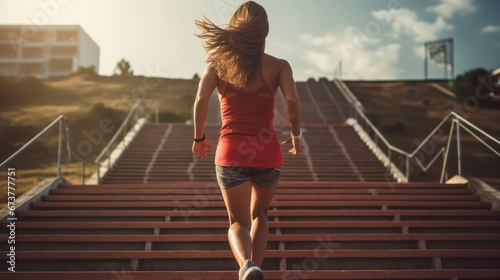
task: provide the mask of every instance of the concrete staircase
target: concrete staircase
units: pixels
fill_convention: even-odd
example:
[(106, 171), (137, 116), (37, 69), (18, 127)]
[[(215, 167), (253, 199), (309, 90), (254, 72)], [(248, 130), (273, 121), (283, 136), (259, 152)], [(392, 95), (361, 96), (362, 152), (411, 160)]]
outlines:
[[(191, 125), (177, 124), (146, 124), (137, 140), (132, 143), (117, 165), (104, 179), (105, 184), (122, 184), (127, 183), (142, 184), (175, 181), (214, 181), (214, 152), (210, 153), (210, 159), (202, 160), (193, 157), (191, 152), (193, 129)], [(304, 151), (301, 157), (293, 157), (286, 154), (290, 146), (283, 146), (284, 162), (284, 172), (283, 181), (290, 181), (386, 181), (390, 178), (382, 164), (361, 141), (352, 128), (346, 125), (319, 125), (304, 127), (305, 132), (302, 140)], [(209, 125), (206, 129), (206, 135), (216, 149), (219, 126)], [(284, 141), (289, 134), (289, 130), (282, 130), (286, 135), (279, 134)]]
[[(304, 113), (303, 156), (297, 157), (285, 156), (284, 176), (270, 209), (270, 240), (263, 270), (267, 279), (500, 279), (500, 211), (491, 211), (491, 205), (478, 199), (465, 184), (414, 183), (402, 184), (394, 182), (383, 166), (360, 140), (351, 127), (345, 125), (346, 101), (333, 84), (328, 82), (297, 83)], [(214, 176), (213, 159), (199, 160), (191, 156), (192, 126), (180, 124), (147, 124), (121, 158), (118, 164), (105, 178), (103, 185), (65, 185), (53, 190), (39, 202), (32, 203), (29, 210), (17, 212), (16, 231), (16, 274), (7, 272), (9, 244), (6, 229), (7, 222), (3, 220), (0, 238), (0, 279), (86, 279), (126, 280), (185, 279), (237, 279), (237, 267), (227, 242), (228, 221), (221, 195)], [(206, 132), (215, 149), (218, 134), (216, 101)], [(276, 112), (276, 131), (284, 138), (289, 134), (281, 111)]]
[[(343, 124), (346, 119), (347, 103), (342, 95), (332, 82), (309, 82), (296, 84), (303, 111), (302, 126), (304, 133), (302, 141), (303, 155), (296, 158), (287, 155), (288, 146), (283, 146), (284, 162), (284, 172), (283, 181), (356, 181), (383, 182), (393, 180), (383, 165), (360, 139), (351, 126)], [(104, 179), (105, 184), (140, 183), (155, 183), (173, 181), (214, 181), (213, 152), (208, 160), (200, 160), (192, 156), (191, 152), (193, 129), (191, 125), (177, 124), (148, 124), (141, 132), (140, 137), (130, 146), (117, 165)], [(216, 93), (212, 97), (205, 131), (215, 150), (218, 141), (220, 125), (219, 111)], [(275, 117), (275, 125), (278, 136), (284, 141), (289, 135), (289, 126), (284, 107), (282, 95), (278, 93)]]
[[(480, 201), (464, 185), (368, 183), (300, 182), (283, 182), (271, 206), (269, 251), (264, 265), (266, 279), (500, 279), (500, 212), (489, 210), (490, 205)], [(19, 219), (16, 225), (16, 279), (237, 279), (237, 267), (227, 242), (228, 222), (219, 189), (214, 182), (181, 182), (177, 183), (81, 186), (70, 185), (54, 190), (41, 202), (33, 203), (30, 210), (17, 213)], [(7, 235), (2, 235), (0, 271), (6, 271)], [(127, 271), (127, 278), (118, 278)]]

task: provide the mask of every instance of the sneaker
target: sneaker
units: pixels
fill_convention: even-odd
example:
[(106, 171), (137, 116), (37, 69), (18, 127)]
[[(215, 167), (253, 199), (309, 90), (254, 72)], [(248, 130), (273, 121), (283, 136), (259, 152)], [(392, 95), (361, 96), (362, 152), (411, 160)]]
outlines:
[(260, 268), (251, 260), (246, 260), (243, 266), (240, 268), (239, 273), (239, 280), (263, 280), (263, 274)]

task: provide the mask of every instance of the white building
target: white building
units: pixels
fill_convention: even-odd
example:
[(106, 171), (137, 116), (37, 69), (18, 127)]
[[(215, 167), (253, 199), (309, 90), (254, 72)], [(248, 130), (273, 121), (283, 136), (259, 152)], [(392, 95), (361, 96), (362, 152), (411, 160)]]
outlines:
[(63, 76), (77, 71), (80, 66), (85, 67), (94, 66), (97, 73), (99, 66), (99, 47), (85, 31), (79, 25), (0, 25), (0, 75), (13, 76), (31, 75), (40, 78), (44, 78), (56, 76)]

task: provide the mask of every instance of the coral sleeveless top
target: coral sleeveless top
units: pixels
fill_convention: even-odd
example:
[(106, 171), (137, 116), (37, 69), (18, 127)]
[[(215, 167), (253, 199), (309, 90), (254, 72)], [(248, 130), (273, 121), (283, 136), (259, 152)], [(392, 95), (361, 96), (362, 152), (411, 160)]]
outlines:
[[(228, 84), (225, 90), (219, 96), (220, 100), (222, 125), (215, 158), (215, 164), (221, 166), (261, 167), (266, 168), (272, 168), (281, 167), (283, 163), (282, 155), (280, 145), (273, 125), (275, 100), (273, 91), (268, 87), (263, 78), (261, 69), (258, 72), (262, 83), (262, 87), (250, 92), (245, 92), (236, 88), (232, 85)], [(261, 58), (260, 68), (262, 68), (262, 62), (263, 54)]]

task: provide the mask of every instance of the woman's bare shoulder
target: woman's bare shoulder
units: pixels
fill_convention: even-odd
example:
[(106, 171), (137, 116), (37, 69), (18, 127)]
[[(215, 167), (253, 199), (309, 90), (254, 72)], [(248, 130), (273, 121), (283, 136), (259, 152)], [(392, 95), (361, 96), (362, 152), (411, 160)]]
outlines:
[(279, 58), (269, 54), (266, 54), (266, 57), (267, 55), (269, 61), (274, 64), (276, 65), (280, 65), (287, 64), (289, 63), (284, 59)]
[(268, 60), (268, 65), (272, 66), (272, 68), (273, 68), (279, 72), (281, 72), (282, 69), (286, 69), (291, 68), (291, 67), (288, 61), (284, 59), (278, 58), (274, 56), (267, 54)]

